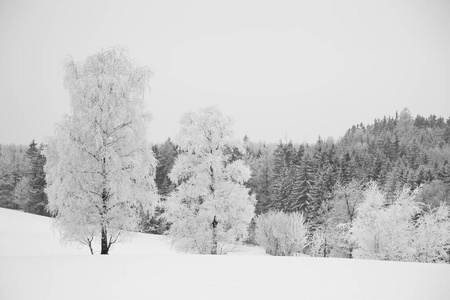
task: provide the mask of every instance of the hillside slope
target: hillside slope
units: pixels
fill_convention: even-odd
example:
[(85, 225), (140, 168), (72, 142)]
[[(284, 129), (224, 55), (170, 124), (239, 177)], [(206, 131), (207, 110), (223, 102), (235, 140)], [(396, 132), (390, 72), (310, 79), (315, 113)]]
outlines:
[[(56, 234), (51, 230), (50, 219), (0, 208), (0, 299), (213, 299), (450, 299), (450, 266), (442, 264), (427, 264), (299, 257), (275, 257), (263, 255), (187, 255), (179, 254), (170, 249), (164, 237), (139, 234), (128, 244), (118, 244), (109, 256), (89, 255), (87, 248), (64, 247), (59, 244)], [(248, 254), (261, 254), (259, 249), (242, 250)]]
[[(30, 256), (53, 255), (84, 255), (91, 256), (87, 246), (70, 245), (66, 245), (60, 242), (58, 232), (53, 227), (51, 218), (26, 213), (18, 211), (0, 208), (0, 257), (11, 256)], [(111, 246), (111, 252), (114, 254), (173, 254), (176, 252), (170, 249), (167, 237), (148, 234), (134, 233), (130, 238), (128, 243), (118, 243)], [(94, 245), (94, 251), (99, 253), (99, 245)]]

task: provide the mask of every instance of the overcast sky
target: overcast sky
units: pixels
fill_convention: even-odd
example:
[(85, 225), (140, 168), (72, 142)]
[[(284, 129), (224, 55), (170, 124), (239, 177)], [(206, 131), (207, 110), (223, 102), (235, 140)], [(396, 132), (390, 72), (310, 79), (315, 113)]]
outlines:
[(352, 124), (369, 122), (408, 107), (412, 114), (450, 116), (450, 1), (333, 1), (90, 1), (34, 1), (0, 0), (0, 143), (29, 143), (33, 138), (42, 143), (45, 136), (52, 135), (54, 126), (69, 109), (68, 94), (62, 86), (63, 62), (68, 54), (77, 62), (101, 50), (117, 45), (126, 46), (132, 59), (151, 68), (154, 74), (150, 81), (151, 90), (145, 97), (154, 119), (150, 124), (150, 141), (161, 142), (177, 133), (182, 112), (213, 104), (235, 119), (235, 131), (240, 138), (246, 133), (251, 140), (275, 142), (286, 138), (298, 142), (314, 142), (318, 136), (339, 138)]

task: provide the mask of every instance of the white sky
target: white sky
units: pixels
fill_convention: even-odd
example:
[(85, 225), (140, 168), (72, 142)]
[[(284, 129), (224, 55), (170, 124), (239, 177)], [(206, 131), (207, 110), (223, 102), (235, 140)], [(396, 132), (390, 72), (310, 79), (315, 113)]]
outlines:
[(287, 138), (297, 142), (314, 142), (318, 136), (339, 138), (352, 125), (362, 122), (367, 123), (408, 106), (412, 114), (450, 116), (450, 1), (425, 0), (421, 1), (201, 1), (60, 1), (56, 0), (40, 1), (0, 0), (0, 143), (29, 143), (33, 138), (40, 142), (53, 132), (54, 125), (69, 109), (68, 93), (62, 87), (63, 63), (67, 55), (72, 55), (77, 62), (103, 49), (118, 45), (128, 48), (132, 59), (151, 68), (154, 74), (150, 81), (151, 91), (146, 98), (154, 118), (150, 126), (150, 141), (159, 142), (178, 133), (180, 116), (186, 111), (213, 104), (235, 119), (235, 130), (240, 138), (246, 133), (253, 141), (264, 140), (274, 142)]

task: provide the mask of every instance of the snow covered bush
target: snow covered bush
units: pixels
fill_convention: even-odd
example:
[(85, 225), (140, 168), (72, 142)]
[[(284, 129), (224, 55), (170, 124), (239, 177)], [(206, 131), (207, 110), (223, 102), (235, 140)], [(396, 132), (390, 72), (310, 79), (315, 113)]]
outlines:
[(302, 214), (297, 212), (289, 213), (271, 211), (256, 218), (256, 222), (255, 237), (258, 244), (266, 249), (266, 252), (272, 255), (283, 256), (290, 256), (302, 251), (308, 245), (307, 238), (308, 229), (305, 223), (305, 220)]
[(127, 232), (136, 230), (140, 220), (141, 210), (152, 212), (157, 201), (154, 179), (156, 161), (146, 139), (149, 114), (145, 111), (144, 94), (150, 73), (149, 68), (137, 66), (128, 60), (126, 51), (120, 48), (114, 48), (89, 57), (83, 62), (75, 63), (71, 60), (66, 63), (65, 85), (70, 95), (71, 111), (56, 128), (56, 134), (49, 140), (44, 152), (47, 160), (45, 168), (50, 212), (56, 217), (56, 224), (66, 241), (83, 242), (91, 247), (93, 240), (99, 240), (101, 245), (101, 254), (108, 254), (111, 245)]
[(176, 189), (170, 194), (164, 204), (165, 211), (163, 216), (171, 225), (169, 232), (175, 247), (188, 252), (217, 254), (226, 252), (226, 247), (244, 240), (247, 234), (248, 225), (254, 215), (255, 198), (243, 184), (250, 178), (250, 169), (241, 160), (232, 158), (232, 151), (245, 152), (240, 140), (235, 139), (231, 128), (232, 122), (230, 118), (224, 116), (216, 108), (208, 107), (196, 113), (188, 113), (183, 116), (181, 122), (181, 129), (175, 141), (180, 152), (169, 175), (170, 180), (177, 185)]
[(354, 257), (361, 258), (400, 261), (409, 261), (413, 260), (414, 250), (414, 227), (413, 218), (420, 210), (419, 204), (414, 199), (420, 189), (411, 192), (408, 188), (404, 188), (395, 195), (392, 203), (388, 203), (385, 194), (379, 189), (375, 183), (371, 183), (364, 193), (364, 201), (357, 209), (357, 216), (352, 225), (350, 232), (357, 246), (354, 252)]

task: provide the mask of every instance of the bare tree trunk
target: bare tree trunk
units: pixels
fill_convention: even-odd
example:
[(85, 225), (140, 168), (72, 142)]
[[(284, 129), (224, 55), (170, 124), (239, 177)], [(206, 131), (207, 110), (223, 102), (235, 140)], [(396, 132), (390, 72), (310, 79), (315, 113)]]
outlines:
[[(109, 250), (108, 241), (106, 223), (105, 225), (105, 220), (102, 220), (101, 237), (101, 254), (103, 255), (107, 255)], [(103, 189), (102, 197), (103, 207), (103, 212), (101, 213), (105, 214), (107, 209), (108, 194), (106, 190), (107, 189)]]
[(216, 217), (215, 215), (213, 221), (211, 225), (212, 225), (212, 247), (211, 254), (213, 255), (217, 255), (217, 228), (218, 220), (217, 222)]
[(322, 257), (327, 257), (327, 241), (325, 237), (324, 242), (324, 250), (323, 254), (324, 256)]
[(107, 231), (105, 227), (102, 227), (101, 234), (101, 254), (103, 255), (107, 255), (108, 253), (109, 248), (108, 246)]

